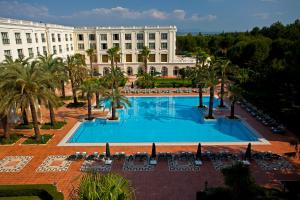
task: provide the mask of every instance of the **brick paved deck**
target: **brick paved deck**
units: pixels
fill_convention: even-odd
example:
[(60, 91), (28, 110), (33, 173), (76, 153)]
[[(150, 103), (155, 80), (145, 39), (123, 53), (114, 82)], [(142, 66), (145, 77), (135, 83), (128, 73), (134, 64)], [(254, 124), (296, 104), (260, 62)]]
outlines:
[[(44, 133), (52, 133), (56, 136), (46, 145), (21, 145), (23, 138), (13, 145), (9, 146), (0, 146), (0, 160), (7, 156), (33, 156), (32, 160), (19, 172), (10, 172), (0, 173), (0, 184), (23, 184), (46, 183), (56, 183), (58, 187), (65, 195), (65, 199), (69, 199), (69, 194), (73, 186), (76, 186), (82, 173), (80, 170), (83, 161), (73, 161), (69, 166), (67, 171), (44, 172), (42, 173), (37, 171), (38, 168), (48, 156), (69, 155), (77, 151), (84, 151), (91, 154), (95, 151), (101, 152), (105, 152), (105, 147), (59, 147), (57, 145), (61, 140), (74, 125), (78, 119), (84, 117), (87, 111), (83, 108), (75, 109), (70, 109), (63, 107), (56, 111), (58, 119), (66, 118), (67, 124), (62, 130), (40, 130)], [(112, 171), (120, 174), (131, 180), (135, 189), (136, 198), (145, 200), (160, 199), (178, 199), (182, 200), (189, 199), (195, 199), (196, 191), (203, 189), (205, 181), (208, 181), (208, 186), (218, 186), (223, 184), (223, 179), (221, 173), (215, 170), (211, 161), (206, 161), (199, 171), (183, 172), (177, 172), (169, 171), (167, 161), (161, 161), (153, 171), (136, 172), (124, 171), (122, 169), (124, 160), (113, 162)], [(253, 149), (257, 151), (271, 151), (275, 153), (282, 154), (293, 150), (288, 141), (295, 136), (291, 133), (287, 133), (284, 135), (274, 135), (263, 125), (251, 116), (237, 105), (236, 110), (237, 114), (245, 118), (247, 122), (269, 141), (271, 145), (253, 145)], [(278, 171), (264, 172), (255, 162), (251, 165), (251, 170), (257, 182), (262, 185), (269, 187), (274, 186), (278, 186), (278, 179), (293, 179), (300, 178), (299, 166), (300, 162), (299, 158), (296, 158), (288, 160), (295, 166), (295, 170), (290, 173), (283, 173)], [(124, 151), (128, 154), (138, 152), (146, 152), (151, 153), (151, 146), (124, 146), (120, 147), (114, 146), (111, 149), (111, 153)], [(157, 145), (157, 152), (164, 151), (174, 152), (181, 151), (196, 151), (197, 146), (161, 146)], [(204, 146), (203, 149), (212, 151), (227, 150), (235, 152), (245, 151), (246, 146), (235, 146)], [(48, 111), (42, 108), (44, 121), (48, 121)], [(18, 131), (29, 135), (33, 133), (33, 130), (28, 131)]]

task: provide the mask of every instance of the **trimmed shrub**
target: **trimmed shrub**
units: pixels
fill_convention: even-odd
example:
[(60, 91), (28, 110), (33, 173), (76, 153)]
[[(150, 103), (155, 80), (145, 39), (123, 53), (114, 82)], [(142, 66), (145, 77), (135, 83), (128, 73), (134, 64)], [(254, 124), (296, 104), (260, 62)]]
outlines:
[(5, 136), (0, 136), (0, 144), (12, 144), (18, 141), (23, 135), (22, 134), (18, 134), (14, 133), (10, 135), (10, 139), (8, 140), (3, 137)]
[(54, 136), (51, 134), (45, 134), (41, 135), (42, 138), (41, 139), (38, 143), (38, 141), (36, 141), (35, 136), (32, 136), (25, 140), (22, 144), (45, 144)]
[(59, 129), (63, 127), (66, 123), (67, 122), (62, 121), (59, 121), (55, 122), (53, 127), (52, 128), (51, 123), (46, 123), (41, 126), (41, 129), (48, 129), (46, 130), (53, 129)]

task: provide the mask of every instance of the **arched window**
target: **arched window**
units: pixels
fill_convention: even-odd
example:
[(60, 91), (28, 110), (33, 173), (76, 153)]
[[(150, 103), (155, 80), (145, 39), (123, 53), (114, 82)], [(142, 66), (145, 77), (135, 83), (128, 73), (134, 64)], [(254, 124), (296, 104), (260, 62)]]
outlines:
[(144, 71), (144, 67), (140, 66), (138, 68), (138, 74), (142, 74)]
[(153, 77), (156, 73), (156, 68), (152, 66), (151, 68), (150, 66), (150, 73)]
[(133, 75), (133, 71), (132, 67), (127, 67), (127, 74), (128, 76), (132, 76)]
[(179, 68), (178, 67), (174, 67), (173, 72), (174, 77), (175, 76), (179, 76)]
[(103, 70), (103, 75), (107, 75), (109, 72), (109, 71), (108, 67), (104, 67)]
[(162, 76), (168, 76), (168, 68), (164, 66), (163, 65), (161, 72)]

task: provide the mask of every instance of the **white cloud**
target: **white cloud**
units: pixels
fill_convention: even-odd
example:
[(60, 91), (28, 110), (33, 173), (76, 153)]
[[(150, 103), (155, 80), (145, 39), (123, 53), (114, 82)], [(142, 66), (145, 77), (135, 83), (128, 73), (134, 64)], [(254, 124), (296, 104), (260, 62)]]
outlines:
[(196, 21), (212, 21), (217, 19), (217, 16), (215, 15), (210, 15), (212, 14), (202, 16), (202, 15), (197, 14), (193, 14), (191, 18), (191, 20)]
[(180, 20), (184, 20), (186, 16), (186, 12), (184, 10), (176, 9), (178, 10), (173, 10), (173, 13), (174, 17)]
[(12, 15), (21, 16), (27, 16), (32, 18), (37, 17), (45, 16), (49, 16), (48, 9), (47, 7), (38, 5), (33, 5), (16, 1), (0, 1), (0, 11), (1, 15), (6, 16), (14, 16)]
[(268, 19), (270, 15), (269, 13), (254, 13), (253, 16), (261, 19)]

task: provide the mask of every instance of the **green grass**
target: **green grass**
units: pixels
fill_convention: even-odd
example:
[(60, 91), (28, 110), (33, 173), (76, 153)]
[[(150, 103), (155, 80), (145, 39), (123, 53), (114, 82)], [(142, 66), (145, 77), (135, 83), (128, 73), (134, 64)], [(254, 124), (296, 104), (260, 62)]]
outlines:
[(62, 193), (57, 191), (56, 187), (54, 185), (46, 184), (30, 184), (28, 185), (0, 185), (0, 199), (17, 200), (36, 200), (45, 199), (62, 200), (64, 199)]
[(51, 123), (46, 123), (41, 126), (41, 129), (48, 129), (46, 130), (53, 129), (59, 129), (63, 127), (66, 123), (67, 122), (61, 121), (57, 121), (55, 122), (53, 127), (52, 128)]
[(54, 136), (51, 134), (45, 134), (41, 136), (42, 138), (39, 142), (37, 141), (36, 140), (34, 136), (30, 137), (23, 142), (22, 144), (45, 144)]
[[(60, 97), (61, 100), (73, 100), (73, 96), (66, 96), (64, 97)], [(87, 100), (86, 96), (82, 97), (83, 96), (79, 96), (78, 98), (77, 96), (78, 100)]]
[(154, 79), (155, 87), (161, 88), (166, 87), (178, 88), (179, 87), (192, 87), (192, 82), (189, 80), (185, 80), (174, 78), (156, 78)]
[(70, 108), (77, 108), (82, 107), (86, 104), (83, 102), (78, 102), (77, 104), (71, 103), (70, 103), (65, 107)]
[(0, 145), (3, 144), (1, 145), (6, 144), (12, 144), (18, 141), (23, 135), (14, 133), (10, 135), (10, 139), (8, 140), (3, 137), (5, 136), (0, 136)]
[(15, 125), (15, 129), (33, 129), (33, 125), (31, 121), (30, 123), (26, 125), (27, 124), (20, 124), (16, 126)]

